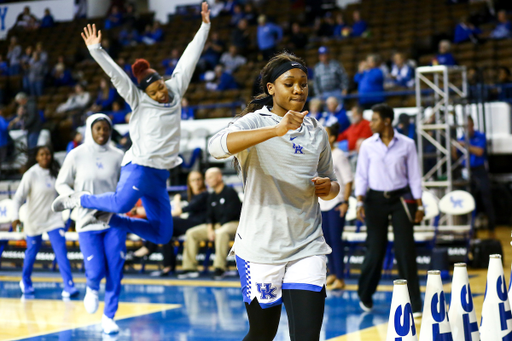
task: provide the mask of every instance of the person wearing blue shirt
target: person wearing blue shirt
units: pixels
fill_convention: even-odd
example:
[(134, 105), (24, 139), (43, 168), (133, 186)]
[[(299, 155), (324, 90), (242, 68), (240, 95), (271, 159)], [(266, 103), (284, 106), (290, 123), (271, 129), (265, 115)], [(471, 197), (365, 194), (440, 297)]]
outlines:
[[(332, 96), (327, 98), (326, 102), (327, 112), (330, 116), (331, 115), (336, 118), (339, 125), (339, 134), (345, 131), (351, 124), (343, 104), (340, 104), (336, 96)], [(329, 123), (324, 126), (329, 126), (333, 124)]]
[(432, 65), (440, 65), (453, 66), (457, 65), (457, 64), (454, 57), (453, 56), (450, 51), (451, 47), (451, 45), (450, 41), (446, 40), (442, 40), (439, 44), (439, 52), (436, 56), (432, 62)]
[(471, 23), (470, 23), (466, 17), (462, 17), (455, 29), (454, 38), (454, 43), (460, 43), (470, 41), (474, 43), (478, 43), (478, 35), (482, 33), (482, 31)]
[(50, 8), (46, 8), (44, 12), (44, 15), (42, 19), (41, 18), (41, 23), (40, 27), (43, 28), (44, 28), (54, 27), (54, 19), (50, 12)]
[(375, 104), (381, 103), (385, 101), (385, 96), (383, 95), (384, 89), (384, 76), (382, 71), (379, 67), (380, 61), (380, 56), (375, 54), (367, 57), (366, 61), (362, 61), (359, 65), (359, 72), (355, 75), (354, 80), (358, 85), (359, 103), (364, 109), (370, 109)]
[(354, 11), (353, 14), (353, 20), (354, 22), (352, 28), (352, 36), (356, 37), (360, 37), (361, 36), (365, 33), (367, 29), (367, 25), (366, 21), (362, 20), (360, 16), (360, 12), (358, 11)]
[(504, 10), (500, 10), (497, 15), (498, 23), (494, 30), (490, 33), (490, 38), (495, 39), (502, 39), (511, 38), (512, 36), (512, 23), (508, 20), (506, 11)]
[[(487, 157), (486, 153), (487, 143), (485, 133), (479, 131), (474, 129), (474, 122), (471, 116), (468, 116), (468, 127), (467, 131), (469, 139), (469, 146), (467, 146), (470, 155), (469, 160), (471, 172), (471, 192), (475, 199), (480, 198), (483, 205), (483, 209), (488, 219), (488, 227), (491, 237), (494, 235), (495, 223), (495, 214), (492, 202), (491, 189), (491, 185), (486, 164)], [(458, 140), (461, 145), (465, 146), (465, 134)], [(454, 147), (452, 151), (454, 158), (461, 155)], [(466, 167), (466, 160), (463, 160), (462, 165)]]
[(5, 158), (7, 154), (7, 148), (9, 140), (8, 133), (9, 135), (9, 127), (10, 125), (8, 121), (3, 116), (3, 111), (4, 110), (0, 109), (0, 162), (2, 162)]
[(396, 128), (399, 133), (408, 137), (416, 141), (416, 129), (415, 124), (411, 122), (411, 119), (409, 115), (405, 113), (403, 113), (399, 115), (399, 122)]
[(120, 26), (122, 23), (122, 14), (117, 6), (112, 6), (110, 15), (109, 15), (105, 21), (105, 25), (104, 26), (106, 30), (114, 28)]
[(263, 56), (264, 60), (269, 59), (275, 54), (277, 45), (282, 39), (283, 35), (283, 31), (281, 27), (273, 23), (269, 23), (264, 15), (260, 15), (258, 18), (257, 39), (258, 47)]
[(396, 53), (393, 57), (393, 64), (390, 75), (391, 77), (391, 82), (392, 86), (407, 88), (411, 88), (415, 85), (414, 76), (414, 72), (412, 67), (407, 63), (403, 54), (401, 53)]

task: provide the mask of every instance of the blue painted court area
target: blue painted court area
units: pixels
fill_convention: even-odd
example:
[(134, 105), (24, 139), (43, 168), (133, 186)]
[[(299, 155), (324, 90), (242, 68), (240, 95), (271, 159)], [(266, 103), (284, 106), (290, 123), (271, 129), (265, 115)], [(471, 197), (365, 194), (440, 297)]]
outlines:
[[(103, 335), (99, 324), (28, 338), (23, 340), (169, 340), (189, 341), (210, 340), (242, 340), (248, 329), (248, 322), (239, 287), (172, 286), (156, 285), (139, 285), (125, 284), (119, 302), (163, 304), (180, 304), (179, 308), (117, 320), (121, 332), (117, 335), (111, 336)], [(325, 340), (387, 322), (391, 300), (391, 292), (379, 292), (374, 295), (375, 308), (372, 313), (363, 314), (359, 307), (357, 294), (353, 291), (344, 291), (340, 292), (328, 292), (321, 340)], [(35, 297), (26, 299), (45, 300), (60, 300), (61, 283), (45, 282), (34, 282)], [(0, 303), (2, 298), (21, 298), (17, 282), (0, 282)], [(284, 310), (276, 340), (289, 340), (286, 314)], [(85, 291), (85, 283), (76, 283), (82, 295), (72, 300), (81, 301)], [(102, 299), (103, 286), (99, 300)], [(86, 315), (85, 309), (82, 314)]]

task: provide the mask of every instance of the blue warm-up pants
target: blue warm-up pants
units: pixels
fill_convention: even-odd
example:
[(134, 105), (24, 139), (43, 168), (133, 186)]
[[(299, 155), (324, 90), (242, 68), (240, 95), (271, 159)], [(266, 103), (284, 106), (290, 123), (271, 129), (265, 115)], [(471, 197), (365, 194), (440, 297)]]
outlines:
[(106, 277), (105, 293), (104, 302), (105, 300), (104, 315), (113, 319), (118, 308), (119, 297), (121, 290), (121, 281), (123, 277), (123, 268), (125, 260), (126, 250), (126, 232), (120, 229), (110, 228), (105, 230), (80, 232), (79, 235), (80, 248), (84, 258), (84, 262), (87, 286), (92, 289), (98, 291), (100, 287), (101, 280)]
[(124, 217), (117, 215), (113, 215), (109, 223), (110, 227), (120, 228), (137, 235), (144, 239), (152, 242), (156, 244), (165, 244), (169, 242), (173, 233), (173, 227), (170, 202), (167, 190), (166, 181), (170, 174), (167, 170), (158, 169), (130, 163), (122, 167), (120, 179), (115, 192), (111, 192), (98, 195), (85, 195), (81, 197), (81, 206), (85, 208), (94, 209), (101, 211), (116, 213), (125, 213), (130, 211), (135, 205), (140, 198), (147, 215), (147, 220), (143, 219)]
[(327, 255), (328, 259), (328, 269), (330, 274), (334, 274), (339, 279), (344, 279), (344, 247), (342, 239), (342, 235), (345, 223), (345, 218), (340, 216), (340, 212), (334, 209), (321, 212), (322, 216), (322, 228), (326, 242), (332, 249), (332, 253)]
[[(69, 292), (74, 291), (74, 284), (71, 272), (71, 267), (67, 256), (66, 241), (64, 235), (65, 231), (64, 228), (58, 228), (51, 231), (47, 232), (58, 263), (60, 273), (63, 279), (64, 289)], [(27, 249), (26, 249), (22, 275), (22, 280), (26, 288), (32, 287), (31, 275), (36, 257), (42, 243), (42, 235), (27, 237), (26, 238)]]

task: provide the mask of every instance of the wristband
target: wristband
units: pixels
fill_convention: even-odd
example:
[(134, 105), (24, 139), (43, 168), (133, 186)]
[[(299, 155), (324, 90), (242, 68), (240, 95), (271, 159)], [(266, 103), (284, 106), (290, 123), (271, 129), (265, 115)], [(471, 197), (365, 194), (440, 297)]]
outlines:
[(419, 211), (424, 211), (424, 207), (422, 206), (418, 206), (417, 209)]

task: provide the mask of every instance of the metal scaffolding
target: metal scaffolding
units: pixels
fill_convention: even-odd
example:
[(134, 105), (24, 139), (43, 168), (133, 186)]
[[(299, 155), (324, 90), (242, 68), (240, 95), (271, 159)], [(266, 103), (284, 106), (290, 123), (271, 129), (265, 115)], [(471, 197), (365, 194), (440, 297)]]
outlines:
[[(418, 141), (418, 153), (420, 161), (423, 187), (434, 190), (439, 198), (453, 190), (454, 184), (463, 186), (468, 183), (470, 174), (469, 162), (466, 162), (465, 168), (467, 173), (464, 177), (464, 181), (454, 180), (454, 173), (465, 159), (469, 161), (469, 153), (467, 148), (457, 141), (456, 130), (463, 130), (466, 141), (465, 145), (469, 145), (467, 130), (467, 120), (469, 107), (467, 103), (468, 91), (466, 67), (430, 66), (416, 68), (416, 102), (417, 112), (416, 121)], [(455, 148), (457, 157), (453, 157), (452, 152)], [(433, 167), (426, 167), (429, 163)], [(426, 146), (429, 152), (426, 152)]]

